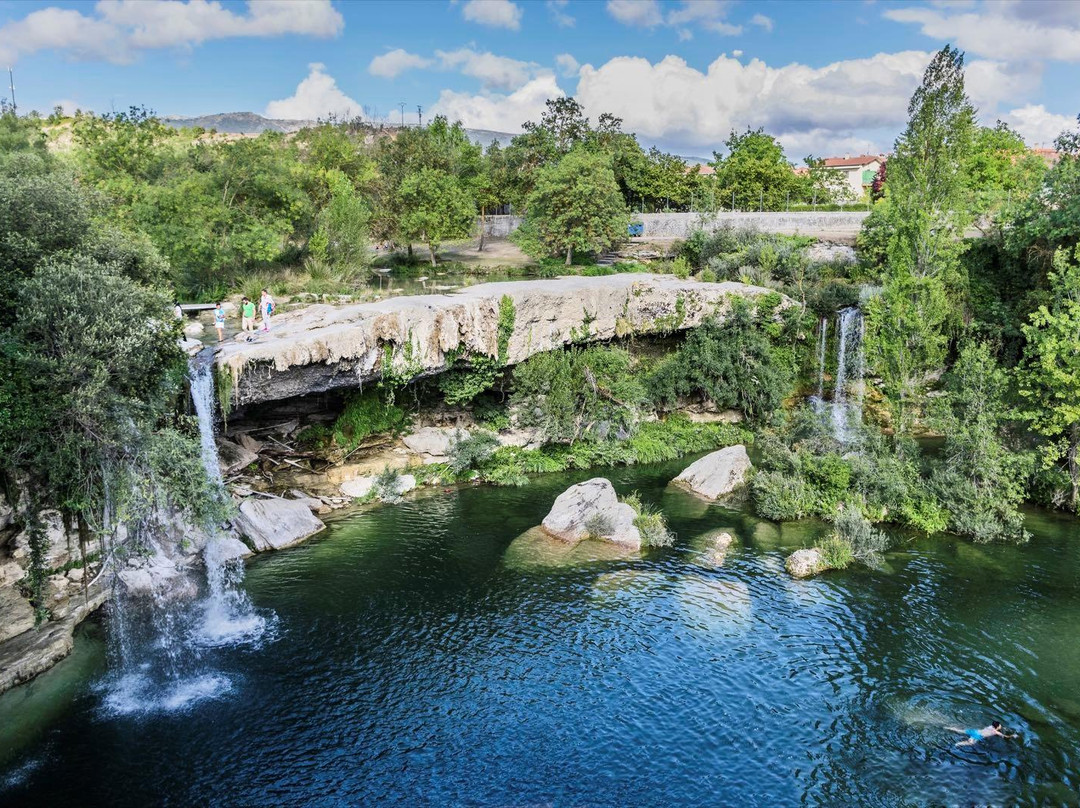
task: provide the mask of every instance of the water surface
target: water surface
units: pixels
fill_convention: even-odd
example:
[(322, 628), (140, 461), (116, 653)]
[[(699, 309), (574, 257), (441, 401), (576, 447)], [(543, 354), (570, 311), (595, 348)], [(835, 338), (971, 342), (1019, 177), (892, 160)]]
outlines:
[[(638, 489), (646, 500), (663, 508), (680, 539), (674, 548), (624, 560), (542, 552), (514, 539), (538, 523), (559, 491), (590, 474), (550, 475), (522, 489), (467, 488), (348, 517), (315, 541), (252, 563), (245, 584), (256, 605), (277, 615), (272, 642), (207, 651), (226, 688), (176, 709), (118, 715), (107, 710), (98, 667), (81, 662), (81, 687), (66, 686), (64, 707), (38, 735), (8, 742), (0, 804), (429, 805), (549, 805), (553, 806), (1075, 804), (1080, 772), (1080, 533), (1072, 519), (1034, 512), (1028, 522), (1036, 538), (1027, 548), (977, 546), (950, 539), (907, 540), (878, 571), (855, 569), (797, 583), (782, 573), (783, 558), (824, 529), (817, 522), (778, 526), (665, 487), (684, 462), (609, 472), (620, 493)], [(980, 726), (997, 717), (1023, 737), (959, 750), (945, 725)], [(708, 563), (701, 535), (722, 527), (739, 538), (720, 566)], [(5, 696), (0, 711), (21, 709)]]

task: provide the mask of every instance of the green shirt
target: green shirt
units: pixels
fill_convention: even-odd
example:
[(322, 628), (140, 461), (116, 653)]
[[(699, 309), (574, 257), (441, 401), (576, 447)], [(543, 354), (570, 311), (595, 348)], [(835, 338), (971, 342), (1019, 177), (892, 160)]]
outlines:
[(243, 317), (248, 318), (253, 318), (255, 314), (255, 305), (250, 301), (243, 304), (242, 311)]

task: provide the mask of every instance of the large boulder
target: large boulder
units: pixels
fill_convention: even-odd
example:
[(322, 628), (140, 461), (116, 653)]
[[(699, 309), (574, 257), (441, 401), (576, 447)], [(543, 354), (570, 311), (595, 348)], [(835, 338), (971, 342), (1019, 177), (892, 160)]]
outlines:
[(699, 459), (686, 468), (673, 482), (706, 499), (713, 500), (730, 497), (741, 489), (745, 484), (747, 473), (753, 468), (744, 445), (736, 445), (719, 450)]
[(639, 550), (641, 545), (640, 533), (634, 522), (637, 514), (630, 505), (619, 502), (612, 484), (605, 478), (595, 478), (570, 487), (558, 497), (542, 523), (543, 530), (550, 535), (567, 542), (575, 543), (591, 536), (606, 540), (632, 550)]
[(817, 548), (807, 548), (797, 550), (788, 557), (785, 564), (785, 568), (792, 577), (799, 578), (811, 577), (826, 569), (825, 559)]
[(148, 557), (135, 557), (129, 560), (128, 565), (116, 573), (128, 594), (141, 597), (148, 597), (158, 600), (186, 600), (195, 597), (198, 592), (196, 583), (185, 567), (178, 564), (163, 553), (160, 552)]
[(455, 429), (435, 427), (424, 427), (404, 437), (403, 442), (408, 449), (417, 454), (435, 458), (445, 458), (449, 453), (450, 447), (453, 442), (466, 436), (465, 432)]
[(292, 546), (321, 531), (325, 526), (311, 511), (305, 503), (295, 500), (273, 498), (251, 497), (241, 503), (235, 523), (236, 528), (250, 540), (256, 551), (275, 550)]
[(229, 475), (241, 470), (258, 460), (258, 454), (234, 442), (218, 438), (217, 443), (220, 466), (223, 475)]
[(393, 492), (377, 491), (376, 484), (377, 477), (371, 476), (359, 477), (345, 482), (340, 485), (341, 492), (346, 496), (356, 499), (363, 499), (368, 497), (374, 489), (381, 499), (395, 499), (416, 488), (417, 482), (415, 476), (411, 474), (398, 474)]
[(0, 587), (0, 643), (34, 627), (35, 623), (35, 615), (32, 605), (13, 586)]

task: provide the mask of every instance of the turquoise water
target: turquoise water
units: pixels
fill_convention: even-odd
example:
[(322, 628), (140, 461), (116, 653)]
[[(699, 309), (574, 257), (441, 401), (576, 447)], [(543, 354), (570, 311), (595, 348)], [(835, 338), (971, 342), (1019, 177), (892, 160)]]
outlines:
[[(853, 569), (798, 583), (782, 572), (785, 555), (811, 541), (824, 527), (812, 522), (779, 526), (697, 500), (665, 485), (685, 462), (605, 471), (622, 494), (637, 488), (645, 500), (663, 508), (679, 538), (674, 548), (625, 559), (586, 549), (569, 554), (527, 535), (566, 486), (597, 473), (548, 475), (521, 489), (472, 488), (427, 494), (401, 505), (355, 514), (306, 545), (259, 559), (249, 567), (246, 586), (257, 607), (276, 613), (275, 634), (259, 646), (208, 650), (220, 687), (180, 705), (120, 715), (109, 711), (101, 685), (100, 650), (86, 654), (60, 695), (48, 695), (47, 730), (5, 736), (0, 803), (16, 805), (550, 805), (554, 806), (1076, 804), (1080, 770), (1080, 532), (1074, 519), (1032, 512), (1033, 543), (1023, 548), (974, 545), (946, 538), (902, 542), (879, 570)], [(945, 725), (981, 726), (998, 717), (1022, 737), (959, 750)], [(703, 534), (723, 527), (738, 537), (720, 566), (706, 557)], [(0, 700), (5, 718), (32, 709), (18, 690)]]

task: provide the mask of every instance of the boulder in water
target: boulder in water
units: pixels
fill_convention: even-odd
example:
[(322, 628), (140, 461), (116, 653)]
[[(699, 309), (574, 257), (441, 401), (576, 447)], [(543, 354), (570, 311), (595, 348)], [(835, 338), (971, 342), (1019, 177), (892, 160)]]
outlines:
[(797, 578), (803, 578), (810, 577), (824, 571), (827, 567), (824, 557), (817, 548), (806, 548), (797, 550), (788, 557), (785, 565), (786, 569), (791, 576)]
[(276, 498), (251, 497), (242, 502), (235, 523), (236, 528), (251, 541), (256, 551), (275, 550), (292, 546), (321, 531), (325, 526), (303, 502)]
[(634, 522), (637, 514), (630, 505), (619, 502), (611, 482), (604, 478), (595, 478), (570, 487), (558, 497), (542, 523), (543, 530), (553, 537), (572, 543), (591, 537), (608, 541), (633, 550), (639, 550), (641, 545), (640, 533)]
[(685, 487), (696, 494), (710, 500), (715, 500), (732, 496), (744, 486), (747, 473), (753, 468), (744, 445), (735, 445), (717, 451), (703, 457), (693, 463), (674, 479), (673, 483)]
[(219, 563), (225, 563), (250, 557), (255, 553), (242, 541), (234, 536), (221, 536), (214, 539), (203, 550), (204, 556), (212, 553), (212, 561)]
[(345, 496), (357, 499), (362, 499), (367, 497), (371, 492), (376, 478), (369, 476), (363, 476), (341, 483), (340, 490)]
[(197, 586), (187, 572), (162, 553), (146, 558), (134, 558), (129, 561), (129, 566), (120, 570), (117, 575), (129, 594), (137, 596), (172, 599), (184, 599), (194, 597), (197, 593)]

